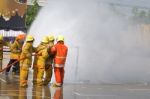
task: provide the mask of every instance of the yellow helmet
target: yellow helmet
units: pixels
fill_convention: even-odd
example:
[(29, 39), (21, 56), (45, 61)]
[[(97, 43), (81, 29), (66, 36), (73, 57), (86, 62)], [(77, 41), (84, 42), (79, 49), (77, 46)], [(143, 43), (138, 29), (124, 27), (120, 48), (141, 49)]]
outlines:
[(28, 35), (26, 39), (26, 41), (33, 41), (34, 39), (32, 35)]
[(3, 35), (0, 35), (0, 40), (3, 40)]
[(41, 42), (46, 43), (50, 42), (49, 41), (49, 39), (46, 35), (45, 38), (44, 36)]
[(57, 41), (64, 41), (64, 36), (63, 35), (59, 35), (57, 38)]
[(54, 41), (55, 39), (53, 35), (49, 35), (48, 37), (49, 41)]

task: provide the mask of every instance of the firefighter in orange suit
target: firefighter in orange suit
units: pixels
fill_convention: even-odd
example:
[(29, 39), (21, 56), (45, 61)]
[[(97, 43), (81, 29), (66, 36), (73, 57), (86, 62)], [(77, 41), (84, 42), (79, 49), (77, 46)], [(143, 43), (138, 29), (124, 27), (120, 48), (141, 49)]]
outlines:
[(34, 64), (37, 64), (33, 66), (36, 66), (33, 68), (37, 71), (34, 71), (34, 76), (32, 76), (36, 78), (32, 78), (37, 80), (35, 81), (38, 86), (42, 86), (43, 84), (43, 79), (45, 68), (45, 63), (49, 55), (48, 54), (48, 46), (49, 42), (48, 37), (44, 37), (42, 40), (41, 44), (38, 46), (36, 52), (37, 56), (36, 63)]
[(68, 50), (68, 48), (64, 43), (64, 36), (60, 35), (57, 37), (57, 42), (51, 50), (51, 52), (55, 54), (54, 63), (54, 68), (56, 83), (55, 82), (54, 86), (58, 87), (62, 86), (64, 78), (64, 71), (65, 73), (64, 68), (65, 64)]
[(8, 48), (10, 44), (9, 43), (4, 41), (3, 38), (2, 34), (1, 36), (0, 34), (0, 70), (2, 70), (2, 66), (3, 56), (3, 46), (8, 46)]
[[(22, 49), (23, 41), (24, 43), (25, 35), (23, 34), (21, 34), (17, 36), (15, 40), (10, 46), (10, 60), (8, 64), (9, 65), (15, 62), (16, 61), (18, 61), (18, 62), (17, 62), (13, 65), (12, 72), (14, 74), (19, 74), (20, 70), (19, 63), (18, 58), (19, 59)], [(5, 74), (7, 75), (10, 70), (11, 67), (9, 67), (8, 69), (7, 67)]]
[(29, 35), (28, 35), (26, 39), (26, 41), (22, 49), (21, 55), (20, 58), (20, 86), (23, 87), (27, 87), (28, 76), (29, 68), (30, 66), (31, 68), (32, 60), (32, 54), (34, 51), (33, 44), (34, 40), (33, 36)]
[[(48, 85), (50, 81), (51, 81), (53, 68), (52, 67), (53, 62), (54, 54), (52, 54), (49, 50), (49, 56), (46, 61), (45, 68), (45, 74), (44, 85)], [(51, 49), (54, 45), (54, 41), (55, 39), (53, 35), (50, 35), (48, 36), (49, 40), (49, 49)]]

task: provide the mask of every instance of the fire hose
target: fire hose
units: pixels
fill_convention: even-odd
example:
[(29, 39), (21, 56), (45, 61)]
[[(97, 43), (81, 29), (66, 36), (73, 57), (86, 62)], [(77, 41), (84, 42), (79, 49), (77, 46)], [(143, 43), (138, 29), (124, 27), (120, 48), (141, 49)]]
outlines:
[[(11, 67), (13, 65), (22, 59), (17, 60), (11, 64), (9, 64), (9, 65), (5, 66), (5, 68), (2, 69), (2, 70), (0, 70), (0, 72), (2, 72), (5, 71), (7, 68)], [(23, 60), (23, 59), (22, 60)]]
[[(6, 66), (4, 66), (6, 67), (1, 70), (0, 71), (1, 72), (5, 71), (5, 70), (18, 62), (25, 59), (26, 58), (22, 58), (22, 59), (17, 60), (11, 64), (10, 64)], [(34, 54), (31, 56), (39, 56), (41, 55)]]

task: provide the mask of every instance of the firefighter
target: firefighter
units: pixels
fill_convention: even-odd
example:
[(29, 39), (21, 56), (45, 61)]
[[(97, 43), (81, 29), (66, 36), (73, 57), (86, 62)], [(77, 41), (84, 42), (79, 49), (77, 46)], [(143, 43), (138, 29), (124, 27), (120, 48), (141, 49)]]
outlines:
[[(8, 66), (15, 62), (16, 61), (18, 61), (18, 62), (17, 62), (13, 65), (12, 72), (14, 74), (19, 74), (20, 70), (19, 63), (18, 58), (19, 59), (22, 49), (23, 41), (24, 43), (25, 35), (23, 34), (18, 35), (15, 39), (15, 40), (10, 46), (10, 60), (8, 64)], [(7, 67), (5, 74), (8, 75), (8, 71), (9, 72), (11, 67), (9, 67), (8, 69)]]
[(29, 67), (31, 67), (32, 61), (32, 54), (34, 51), (34, 49), (33, 44), (34, 40), (33, 36), (29, 35), (28, 35), (26, 39), (26, 41), (22, 49), (21, 55), (20, 58), (20, 86), (23, 87), (27, 87), (27, 83), (28, 77)]
[[(42, 42), (40, 43), (35, 50), (35, 53), (36, 55), (34, 56), (34, 62), (33, 62), (33, 66), (32, 69), (33, 69), (33, 85), (36, 85), (37, 84), (37, 72), (38, 72), (37, 61), (38, 60), (38, 55), (37, 55), (40, 50), (43, 50), (45, 48), (45, 46), (44, 47), (42, 42), (45, 42), (46, 41), (46, 39), (49, 39), (47, 37), (42, 39)], [(45, 39), (45, 40), (44, 40)]]
[(55, 47), (52, 47), (51, 51), (54, 55), (55, 53), (54, 64), (54, 70), (56, 82), (53, 86), (60, 87), (63, 85), (64, 75), (64, 71), (65, 73), (64, 68), (65, 64), (68, 50), (68, 48), (64, 43), (64, 36), (60, 35), (57, 37), (57, 43), (53, 46)]
[(45, 63), (49, 55), (48, 54), (48, 46), (49, 42), (48, 37), (44, 37), (41, 42), (36, 49), (36, 52), (37, 56), (35, 58), (34, 62), (33, 66), (34, 64), (33, 68), (34, 72), (33, 73), (33, 84), (35, 85), (42, 86), (43, 84), (43, 79), (45, 67)]
[[(44, 85), (48, 85), (51, 80), (52, 76), (52, 70), (53, 72), (52, 66), (53, 62), (54, 54), (52, 54), (49, 50), (49, 56), (46, 61), (45, 70), (45, 74)], [(55, 39), (53, 35), (50, 35), (48, 36), (49, 40), (49, 49), (51, 49), (54, 45), (54, 41)]]
[(9, 43), (4, 41), (3, 38), (2, 34), (1, 36), (0, 34), (0, 70), (2, 70), (2, 66), (3, 56), (3, 46), (8, 46), (9, 48)]

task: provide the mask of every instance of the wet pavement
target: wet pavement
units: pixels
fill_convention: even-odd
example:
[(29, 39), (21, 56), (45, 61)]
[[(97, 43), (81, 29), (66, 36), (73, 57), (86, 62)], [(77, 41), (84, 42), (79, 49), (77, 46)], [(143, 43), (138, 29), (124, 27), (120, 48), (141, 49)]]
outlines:
[[(32, 72), (31, 70), (29, 74), (28, 87), (26, 88), (20, 88), (19, 85), (19, 76), (15, 76), (11, 75), (11, 71), (8, 76), (4, 75), (5, 74), (0, 74), (0, 99), (150, 99), (150, 83), (139, 83), (121, 84), (95, 84), (81, 83), (77, 83), (73, 84), (65, 83), (63, 87), (56, 88), (51, 86), (51, 85), (39, 87), (35, 86), (32, 85)], [(6, 59), (4, 61), (4, 68), (8, 62), (8, 56), (5, 55)]]
[(0, 99), (150, 99), (150, 84), (145, 83), (129, 84), (86, 84), (82, 83), (78, 84), (64, 84), (64, 86), (62, 87), (57, 88), (50, 86), (50, 84), (47, 86), (38, 87), (32, 85), (32, 81), (30, 80), (28, 81), (28, 85), (29, 84), (27, 88), (20, 88), (19, 85), (19, 76), (12, 76), (11, 74), (8, 76), (3, 75), (5, 74), (1, 74), (0, 77)]

